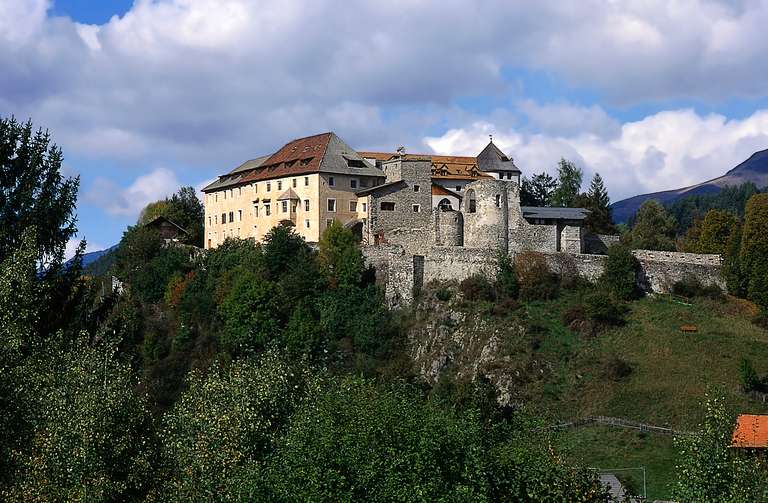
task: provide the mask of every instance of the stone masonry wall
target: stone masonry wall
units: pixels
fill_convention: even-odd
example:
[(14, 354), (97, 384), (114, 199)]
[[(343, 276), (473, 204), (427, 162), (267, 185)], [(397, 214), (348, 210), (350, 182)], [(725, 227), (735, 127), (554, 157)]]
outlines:
[(593, 233), (586, 232), (584, 238), (584, 252), (591, 254), (599, 254), (603, 255), (607, 253), (609, 247), (620, 242), (620, 235), (593, 234)]

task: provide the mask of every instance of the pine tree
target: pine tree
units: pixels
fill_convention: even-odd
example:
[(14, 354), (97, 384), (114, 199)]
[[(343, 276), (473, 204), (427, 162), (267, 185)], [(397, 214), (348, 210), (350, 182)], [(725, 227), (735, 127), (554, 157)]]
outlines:
[(591, 181), (589, 190), (585, 197), (579, 198), (585, 202), (585, 206), (590, 212), (586, 219), (585, 224), (586, 228), (590, 231), (597, 234), (615, 234), (616, 230), (612, 218), (612, 211), (610, 207), (610, 200), (602, 178), (599, 173), (596, 173)]
[(553, 177), (546, 173), (541, 173), (533, 176), (530, 180), (526, 178), (523, 179), (521, 190), (521, 203), (523, 206), (546, 207), (551, 205), (552, 195), (557, 186), (557, 182)]
[(745, 219), (741, 239), (741, 247), (739, 255), (742, 274), (744, 274), (747, 293), (748, 298), (762, 307), (768, 309), (768, 194), (758, 194), (751, 197), (746, 207)]
[(632, 228), (626, 235), (627, 245), (632, 249), (640, 249), (670, 251), (675, 251), (674, 239), (677, 226), (675, 219), (667, 213), (664, 207), (657, 200), (646, 200), (638, 211)]

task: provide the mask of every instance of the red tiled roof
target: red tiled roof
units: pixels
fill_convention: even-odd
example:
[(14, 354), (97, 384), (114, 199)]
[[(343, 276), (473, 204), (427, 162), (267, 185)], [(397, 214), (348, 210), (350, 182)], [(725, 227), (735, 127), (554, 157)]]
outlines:
[(738, 416), (733, 434), (731, 447), (744, 448), (768, 448), (768, 415), (759, 415), (743, 414)]
[(331, 138), (331, 133), (325, 133), (291, 141), (269, 157), (257, 168), (243, 178), (242, 182), (247, 183), (259, 180), (318, 172), (329, 142)]
[[(450, 156), (426, 154), (405, 154), (404, 159), (429, 158), (432, 163), (432, 177), (436, 179), (466, 179), (490, 178), (490, 175), (480, 171), (477, 166), (477, 161), (475, 157), (467, 156)], [(378, 161), (386, 161), (398, 155), (394, 153), (372, 152), (358, 152), (362, 157), (375, 159)]]

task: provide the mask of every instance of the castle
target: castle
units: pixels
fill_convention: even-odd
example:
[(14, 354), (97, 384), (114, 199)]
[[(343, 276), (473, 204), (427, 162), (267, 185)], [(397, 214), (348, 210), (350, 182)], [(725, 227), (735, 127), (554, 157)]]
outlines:
[[(291, 226), (309, 242), (317, 242), (325, 228), (336, 219), (355, 232), (360, 239), (367, 262), (375, 267), (392, 306), (407, 303), (421, 286), (432, 280), (461, 280), (473, 274), (491, 275), (499, 253), (514, 255), (523, 251), (541, 252), (558, 273), (565, 268), (588, 279), (595, 279), (603, 269), (605, 251), (619, 237), (588, 234), (583, 224), (589, 212), (581, 208), (521, 207), (521, 172), (512, 160), (491, 141), (476, 157), (405, 154), (402, 149), (394, 153), (356, 152), (332, 132), (291, 141), (271, 155), (247, 161), (203, 189), (205, 196), (206, 249), (215, 247), (229, 237), (250, 237), (259, 242), (274, 225)], [(666, 291), (673, 282), (692, 275), (704, 282), (722, 285), (720, 256), (662, 252), (635, 251), (644, 271), (638, 281), (648, 291)]]

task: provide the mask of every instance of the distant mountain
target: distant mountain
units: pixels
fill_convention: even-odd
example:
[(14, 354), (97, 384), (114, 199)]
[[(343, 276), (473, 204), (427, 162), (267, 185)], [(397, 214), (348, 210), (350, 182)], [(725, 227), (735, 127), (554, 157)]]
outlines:
[[(83, 256), (82, 261), (83, 270), (87, 273), (91, 271), (88, 271), (101, 259), (112, 252), (117, 249), (118, 245), (113, 245), (112, 247), (102, 250), (85, 253)], [(71, 264), (72, 260), (71, 259), (65, 263), (65, 267), (67, 267)]]
[(617, 202), (611, 205), (613, 212), (613, 218), (616, 223), (626, 222), (639, 208), (646, 200), (655, 199), (662, 203), (667, 203), (686, 196), (713, 193), (719, 192), (725, 186), (737, 186), (747, 182), (753, 182), (759, 189), (768, 186), (768, 148), (753, 154), (747, 159), (720, 177), (691, 186), (678, 189), (634, 196)]

